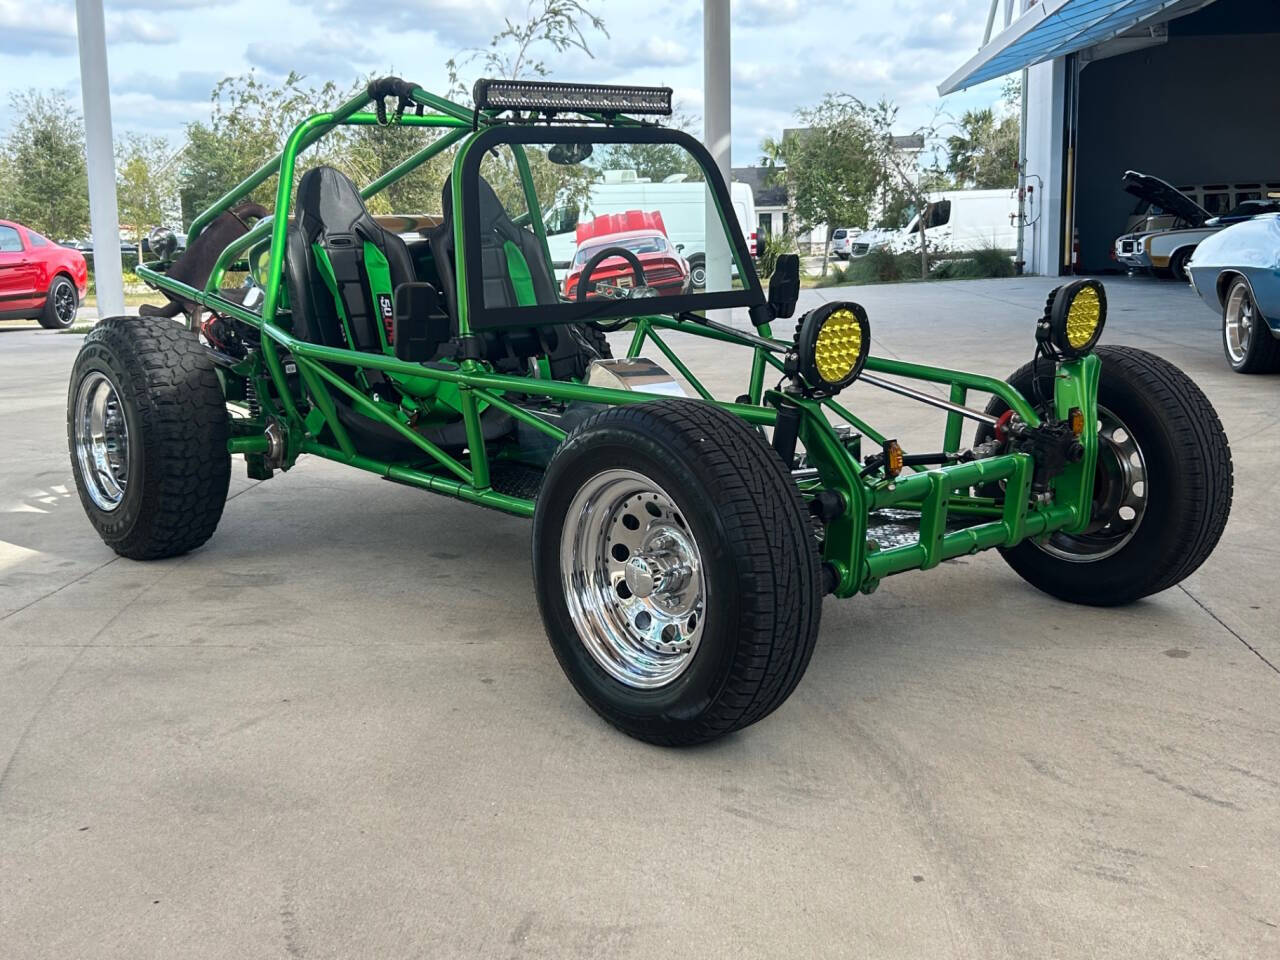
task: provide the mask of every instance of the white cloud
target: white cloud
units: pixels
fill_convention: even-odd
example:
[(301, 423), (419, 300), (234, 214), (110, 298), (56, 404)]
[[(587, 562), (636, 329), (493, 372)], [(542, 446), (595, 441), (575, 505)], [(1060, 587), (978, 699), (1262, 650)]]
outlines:
[(661, 66), (679, 66), (687, 64), (695, 58), (689, 47), (668, 38), (659, 36), (652, 36), (638, 43), (632, 43), (608, 54), (609, 62), (625, 67), (638, 68)]
[[(792, 22), (800, 12), (801, 6), (800, 0), (736, 0), (732, 5), (732, 22), (734, 26), (763, 27), (773, 26), (780, 27)], [(829, 6), (822, 4), (815, 4), (815, 12)]]
[(329, 33), (318, 37), (314, 37), (297, 46), (283, 46), (271, 41), (256, 41), (249, 44), (245, 51), (246, 60), (252, 65), (276, 74), (284, 75), (292, 71), (309, 77), (319, 82), (332, 80), (340, 83), (380, 65), (380, 58), (376, 51), (355, 39), (334, 33)]
[[(63, 3), (36, 4), (19, 0), (0, 0), (0, 54), (23, 56), (43, 54), (74, 55), (77, 51), (76, 17), (74, 7)], [(135, 12), (118, 13), (108, 10), (105, 16), (108, 41), (114, 43), (170, 44), (176, 40), (176, 31), (168, 24)]]

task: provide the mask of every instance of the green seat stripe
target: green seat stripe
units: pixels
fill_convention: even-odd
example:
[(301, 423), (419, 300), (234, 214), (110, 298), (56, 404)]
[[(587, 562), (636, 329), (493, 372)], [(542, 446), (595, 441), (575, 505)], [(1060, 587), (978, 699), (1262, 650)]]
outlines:
[(520, 249), (513, 241), (507, 240), (503, 247), (506, 258), (509, 277), (519, 306), (537, 306), (537, 300), (530, 270), (526, 259)]
[(363, 246), (363, 261), (370, 288), (370, 301), (376, 313), (375, 323), (378, 328), (384, 352), (391, 352), (391, 329), (393, 302), (393, 291), (388, 261), (380, 249), (372, 243), (366, 240)]

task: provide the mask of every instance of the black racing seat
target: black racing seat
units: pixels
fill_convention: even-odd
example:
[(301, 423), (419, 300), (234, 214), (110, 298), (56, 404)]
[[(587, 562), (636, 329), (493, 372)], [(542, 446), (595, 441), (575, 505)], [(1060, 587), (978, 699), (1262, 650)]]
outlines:
[(369, 213), (354, 183), (333, 167), (323, 166), (306, 171), (298, 185), (296, 222), (287, 229), (286, 262), (294, 333), (301, 339), (320, 344), (370, 352), (391, 352), (393, 341), (394, 294), (398, 286), (416, 281), (412, 258), (402, 238), (382, 228)]
[[(530, 227), (515, 224), (490, 184), (477, 174), (482, 285), (482, 302), (489, 308), (561, 304), (557, 283), (545, 246)], [(546, 356), (553, 379), (585, 376), (588, 360), (597, 355), (596, 349), (575, 325), (519, 327), (475, 333), (487, 359), (500, 371), (522, 372), (531, 357)], [(445, 180), (442, 192), (442, 222), (429, 236), (430, 245), (455, 331), (458, 313), (452, 194), (452, 176)]]
[[(481, 301), (489, 308), (537, 305), (553, 305), (561, 302), (553, 270), (542, 243), (532, 229), (519, 226), (513, 221), (490, 184), (477, 174), (476, 183), (478, 197), (483, 296)], [(455, 278), (454, 213), (452, 205), (452, 176), (445, 180), (442, 192), (442, 223), (429, 235), (433, 256), (440, 270), (440, 277), (452, 317), (458, 316)]]
[[(398, 235), (382, 228), (369, 213), (354, 183), (337, 170), (323, 166), (308, 171), (299, 181), (296, 222), (287, 231), (286, 262), (294, 334), (301, 339), (318, 344), (375, 353), (394, 354), (393, 327), (396, 289), (417, 281), (409, 248)], [(334, 396), (339, 417), (363, 454), (390, 460), (422, 460), (423, 452), (390, 428), (357, 412), (344, 397)], [(456, 452), (467, 444), (465, 429), (461, 420), (417, 431), (440, 447)], [(353, 383), (394, 397), (395, 380), (374, 369), (343, 368), (339, 372)], [(514, 429), (514, 420), (498, 410), (486, 410), (481, 425), (487, 440), (506, 435)]]

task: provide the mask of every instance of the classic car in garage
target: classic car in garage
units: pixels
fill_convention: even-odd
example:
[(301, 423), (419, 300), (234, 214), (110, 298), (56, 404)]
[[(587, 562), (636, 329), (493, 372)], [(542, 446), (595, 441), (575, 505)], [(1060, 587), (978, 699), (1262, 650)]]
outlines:
[(1187, 271), (1194, 289), (1210, 308), (1221, 314), (1224, 352), (1233, 370), (1242, 373), (1263, 373), (1280, 371), (1280, 213), (1270, 213), (1223, 229), (1202, 241), (1187, 264)]
[(1187, 262), (1201, 241), (1226, 227), (1268, 212), (1280, 211), (1280, 198), (1245, 200), (1225, 213), (1215, 217), (1184, 193), (1161, 179), (1134, 171), (1127, 171), (1123, 178), (1123, 189), (1151, 205), (1146, 222), (1115, 240), (1114, 259), (1131, 270), (1149, 270), (1159, 275), (1185, 281)]

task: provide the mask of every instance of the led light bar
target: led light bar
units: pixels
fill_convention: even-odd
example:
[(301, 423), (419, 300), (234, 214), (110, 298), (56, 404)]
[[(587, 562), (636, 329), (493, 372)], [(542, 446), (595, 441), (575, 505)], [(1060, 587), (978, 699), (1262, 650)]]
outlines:
[(479, 79), (474, 86), (473, 96), (476, 107), (482, 110), (508, 110), (537, 111), (545, 113), (570, 112), (578, 113), (672, 115), (672, 91), (671, 87), (656, 87), (559, 83), (494, 79)]

